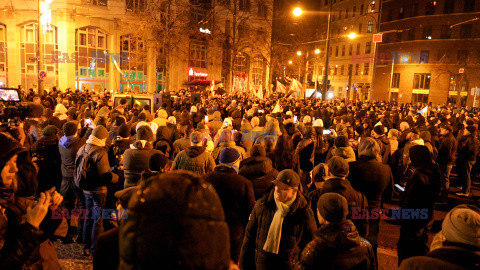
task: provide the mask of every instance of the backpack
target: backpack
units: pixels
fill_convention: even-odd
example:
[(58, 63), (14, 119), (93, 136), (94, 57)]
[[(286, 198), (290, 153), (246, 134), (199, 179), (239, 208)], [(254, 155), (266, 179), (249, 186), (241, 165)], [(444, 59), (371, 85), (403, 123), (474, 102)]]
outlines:
[(93, 160), (90, 153), (86, 152), (86, 146), (85, 146), (82, 153), (76, 157), (75, 163), (74, 180), (76, 186), (81, 189), (86, 191), (93, 190), (96, 186), (94, 182), (95, 177), (96, 177), (92, 168), (92, 164)]

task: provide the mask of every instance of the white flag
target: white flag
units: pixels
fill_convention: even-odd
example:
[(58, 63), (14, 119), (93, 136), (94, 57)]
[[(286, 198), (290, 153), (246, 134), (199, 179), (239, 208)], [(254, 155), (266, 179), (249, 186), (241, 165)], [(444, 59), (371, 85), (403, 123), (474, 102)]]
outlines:
[(281, 83), (277, 80), (276, 85), (276, 89), (275, 91), (279, 93), (285, 93), (286, 91), (286, 87)]
[(279, 102), (278, 100), (272, 112), (273, 113), (281, 112), (283, 111), (280, 106)]

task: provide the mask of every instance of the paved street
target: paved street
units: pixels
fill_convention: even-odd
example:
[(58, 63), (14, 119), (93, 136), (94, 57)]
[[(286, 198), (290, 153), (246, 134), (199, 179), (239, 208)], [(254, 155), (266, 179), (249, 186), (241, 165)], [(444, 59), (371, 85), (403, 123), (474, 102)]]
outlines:
[[(396, 245), (399, 235), (400, 226), (390, 220), (381, 220), (378, 254), (379, 269), (397, 269), (397, 260)], [(86, 269), (93, 269), (92, 263), (91, 259), (82, 255), (82, 246), (78, 244), (63, 245), (57, 240), (56, 245), (59, 259), (63, 269), (81, 270)], [(461, 191), (457, 188), (451, 188), (450, 191), (449, 203), (445, 205), (437, 205), (435, 215), (436, 222), (434, 227), (438, 227), (443, 219), (448, 210), (456, 205), (464, 203), (476, 203), (480, 197), (480, 186), (478, 183), (473, 185), (473, 197), (466, 199), (454, 195), (455, 193)], [(384, 207), (389, 208), (395, 206), (394, 204), (388, 204)], [(433, 233), (429, 231), (429, 236), (430, 242), (433, 236)]]

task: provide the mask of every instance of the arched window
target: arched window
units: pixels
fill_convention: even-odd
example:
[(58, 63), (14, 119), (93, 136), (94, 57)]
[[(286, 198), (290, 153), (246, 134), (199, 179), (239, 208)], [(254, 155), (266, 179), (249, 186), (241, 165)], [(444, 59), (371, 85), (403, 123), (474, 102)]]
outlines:
[(133, 90), (136, 92), (141, 92), (146, 91), (146, 82), (145, 75), (147, 75), (147, 66), (146, 61), (147, 53), (146, 49), (145, 44), (142, 38), (131, 35), (124, 35), (120, 37), (120, 41), (121, 55), (127, 55), (127, 61), (123, 61), (120, 65), (121, 69), (124, 74), (121, 80), (121, 91), (129, 90)]
[[(38, 29), (36, 23), (32, 22), (21, 26), (20, 27), (20, 48), (21, 66), (22, 86), (26, 89), (38, 87), (38, 66), (37, 45), (38, 47), (37, 38), (37, 31)], [(52, 25), (49, 30), (42, 34), (42, 53), (44, 60), (44, 65), (43, 69), (47, 72), (47, 76), (44, 80), (44, 88), (48, 89), (54, 86), (58, 85), (58, 63), (55, 59), (54, 55), (58, 51), (57, 34), (57, 28)]]
[(80, 89), (84, 88), (101, 90), (103, 88), (108, 88), (108, 80), (109, 64), (113, 56), (108, 56), (107, 43), (107, 33), (96, 27), (85, 27), (83, 28), (76, 29), (76, 36), (75, 45), (77, 56), (76, 66), (77, 88)]

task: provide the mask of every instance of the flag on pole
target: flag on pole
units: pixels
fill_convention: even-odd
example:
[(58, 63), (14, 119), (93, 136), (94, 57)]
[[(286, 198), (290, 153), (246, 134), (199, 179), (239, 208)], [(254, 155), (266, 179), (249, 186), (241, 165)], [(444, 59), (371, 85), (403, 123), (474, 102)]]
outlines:
[(262, 87), (260, 86), (258, 91), (256, 91), (256, 94), (257, 98), (262, 99), (264, 98), (263, 91)]
[(294, 79), (292, 79), (292, 82), (290, 86), (290, 90), (294, 92), (295, 93), (300, 93), (302, 88), (302, 84), (298, 81)]
[(277, 80), (276, 83), (276, 89), (275, 91), (279, 93), (285, 93), (286, 91), (286, 87), (281, 83)]
[(279, 102), (278, 100), (272, 112), (273, 113), (281, 112), (283, 111), (280, 106)]
[(428, 106), (425, 107), (421, 110), (417, 113), (419, 113), (423, 116), (426, 117), (427, 116)]

